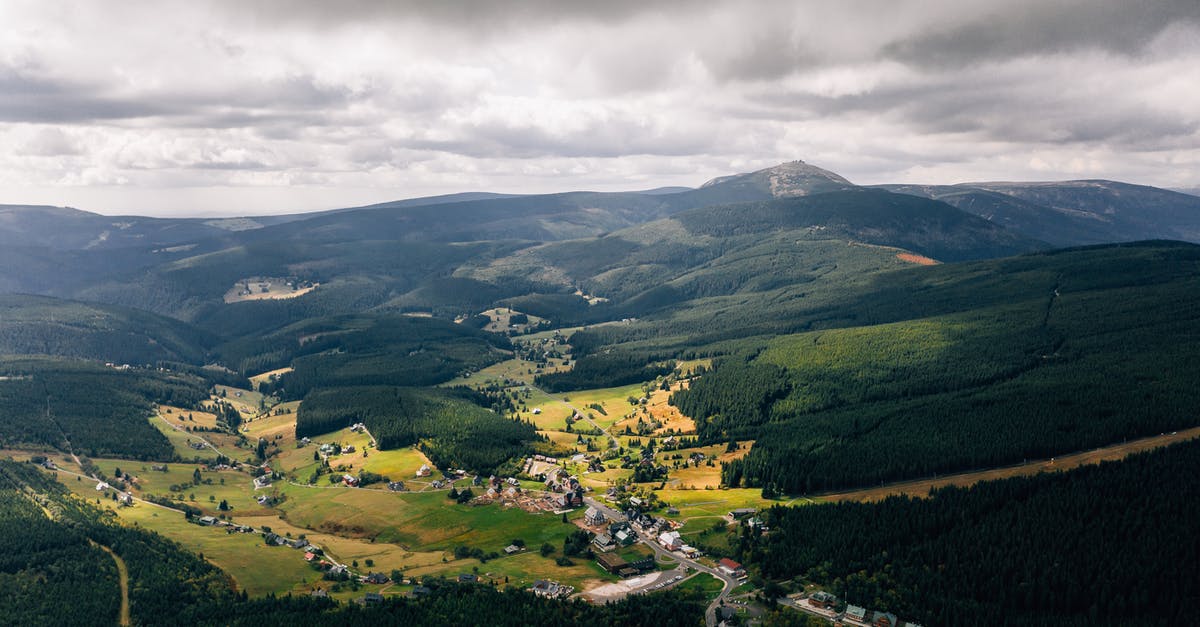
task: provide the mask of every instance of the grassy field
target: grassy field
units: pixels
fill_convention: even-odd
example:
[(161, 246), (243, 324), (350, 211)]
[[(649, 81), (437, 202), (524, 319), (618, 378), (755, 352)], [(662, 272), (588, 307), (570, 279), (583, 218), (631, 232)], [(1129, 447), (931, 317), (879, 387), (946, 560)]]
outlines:
[(649, 434), (659, 436), (669, 433), (688, 434), (695, 433), (696, 426), (693, 420), (668, 403), (671, 393), (686, 386), (687, 382), (676, 382), (667, 390), (653, 389), (648, 396), (646, 404), (631, 408), (626, 401), (625, 418), (614, 423), (610, 429), (611, 433), (623, 433), (627, 426), (632, 432), (637, 433), (639, 420), (648, 423), (655, 421), (661, 425)]
[(262, 383), (266, 382), (273, 378), (293, 371), (295, 369), (289, 367), (282, 368), (262, 373), (248, 378), (255, 389)]
[(370, 450), (370, 456), (361, 462), (361, 469), (370, 471), (390, 478), (394, 480), (411, 481), (420, 467), (424, 465), (432, 465), (428, 458), (413, 446), (408, 448), (387, 450), (387, 451)]
[(697, 573), (674, 586), (673, 589), (685, 592), (692, 591), (698, 591), (703, 593), (706, 599), (710, 599), (716, 596), (723, 588), (724, 582), (716, 577), (703, 573)]
[(669, 487), (655, 492), (661, 500), (670, 504), (680, 510), (680, 514), (676, 518), (690, 521), (696, 519), (713, 519), (723, 516), (733, 509), (754, 507), (760, 509), (785, 502), (781, 500), (762, 499), (760, 490), (743, 488), (733, 489), (715, 490), (682, 490)]
[[(721, 481), (721, 464), (745, 456), (753, 445), (753, 441), (739, 442), (739, 448), (731, 452), (726, 452), (727, 445), (723, 444), (661, 452), (656, 455), (657, 462), (671, 468), (669, 475), (670, 479), (668, 485), (678, 488), (690, 488), (699, 489), (720, 487)], [(672, 465), (677, 462), (681, 463), (695, 453), (704, 454), (706, 461), (697, 466), (689, 464), (688, 468), (673, 468)], [(707, 465), (708, 460), (712, 460), (713, 466)]]
[(169, 405), (160, 405), (158, 409), (158, 413), (166, 418), (173, 424), (177, 424), (181, 426), (197, 426), (209, 429), (213, 429), (217, 428), (217, 419), (216, 415), (210, 412), (193, 410)]
[(522, 313), (509, 308), (493, 308), (480, 313), (491, 319), (490, 323), (484, 327), (484, 330), (499, 333), (503, 333), (511, 329), (519, 333), (530, 327), (540, 324), (544, 319), (531, 315), (527, 315), (528, 321), (522, 324), (512, 324), (511, 319), (514, 315)]
[(202, 449), (193, 449), (188, 443), (198, 441), (187, 433), (174, 428), (168, 423), (174, 416), (151, 416), (148, 421), (165, 436), (171, 444), (176, 454), (183, 459), (194, 459), (211, 460), (218, 457), (218, 453), (206, 447)]
[(613, 581), (617, 578), (603, 570), (594, 560), (581, 557), (570, 557), (573, 564), (568, 566), (558, 566), (554, 558), (561, 557), (562, 541), (557, 544), (555, 554), (543, 558), (537, 550), (539, 545), (531, 546), (528, 551), (510, 556), (505, 556), (483, 563), (473, 559), (457, 560), (409, 569), (405, 571), (406, 576), (417, 577), (442, 575), (450, 578), (462, 573), (477, 572), (483, 581), (493, 581), (503, 587), (529, 588), (538, 579), (549, 579), (562, 584), (574, 586), (578, 591), (590, 586)]
[(464, 545), (499, 551), (517, 537), (538, 547), (542, 542), (556, 540), (560, 545), (568, 530), (556, 516), (548, 514), (529, 514), (517, 508), (506, 508), (496, 505), (474, 506), (457, 504), (447, 498), (445, 491), (417, 493), (393, 493), (379, 490), (290, 486), (281, 489), (289, 499), (280, 507), (289, 520), (301, 526), (337, 533), (350, 537), (373, 538), (378, 542), (395, 542), (414, 550), (445, 550)]
[(264, 410), (273, 407), (279, 400), (272, 397), (266, 397), (259, 392), (221, 385), (216, 385), (216, 397), (232, 405), (246, 418), (257, 416)]

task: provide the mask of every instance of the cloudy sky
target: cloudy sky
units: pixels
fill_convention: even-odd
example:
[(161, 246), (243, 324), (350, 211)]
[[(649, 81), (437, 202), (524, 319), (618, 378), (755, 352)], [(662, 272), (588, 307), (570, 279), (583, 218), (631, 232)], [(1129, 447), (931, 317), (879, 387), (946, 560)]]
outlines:
[(708, 178), (799, 159), (839, 172), (856, 183), (1107, 178), (1171, 187), (1200, 187), (1200, 3), (1193, 0), (684, 1), (609, 0), (457, 1), (272, 0), (75, 2), (0, 0), (0, 184), (0, 203), (69, 205), (104, 213), (172, 215), (292, 212), (459, 191), (545, 192), (578, 189), (613, 190), (700, 184)]

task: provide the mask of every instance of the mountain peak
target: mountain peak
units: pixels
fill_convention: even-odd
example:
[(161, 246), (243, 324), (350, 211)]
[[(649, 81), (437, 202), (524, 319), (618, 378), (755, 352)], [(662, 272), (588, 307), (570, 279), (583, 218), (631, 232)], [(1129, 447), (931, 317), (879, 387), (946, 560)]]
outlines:
[(797, 160), (753, 172), (715, 178), (705, 183), (702, 188), (731, 184), (751, 185), (774, 197), (793, 197), (845, 189), (854, 186), (850, 181), (835, 173), (807, 163), (803, 161)]

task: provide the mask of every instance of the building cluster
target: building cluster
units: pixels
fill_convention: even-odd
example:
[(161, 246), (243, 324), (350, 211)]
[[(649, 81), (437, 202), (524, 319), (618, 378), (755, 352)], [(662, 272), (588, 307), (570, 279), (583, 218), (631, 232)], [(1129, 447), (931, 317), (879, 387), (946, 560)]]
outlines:
[(834, 612), (834, 617), (843, 623), (860, 627), (922, 627), (915, 623), (903, 622), (894, 614), (884, 611), (876, 611), (852, 604), (846, 605), (845, 610), (840, 613), (835, 613), (840, 602), (835, 595), (825, 591), (818, 591), (811, 594), (806, 601), (811, 607), (828, 612)]
[(517, 499), (523, 492), (518, 479), (511, 477), (502, 479), (492, 474), (486, 481), (487, 488), (483, 496), (488, 499)]

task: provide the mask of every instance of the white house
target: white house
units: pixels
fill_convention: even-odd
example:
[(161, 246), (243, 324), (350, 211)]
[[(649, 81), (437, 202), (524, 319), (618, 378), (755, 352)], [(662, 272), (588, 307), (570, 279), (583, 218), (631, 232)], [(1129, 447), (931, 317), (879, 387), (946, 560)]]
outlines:
[(663, 532), (658, 537), (658, 543), (668, 550), (673, 551), (681, 549), (683, 544), (680, 534), (676, 531)]

